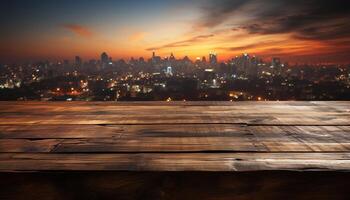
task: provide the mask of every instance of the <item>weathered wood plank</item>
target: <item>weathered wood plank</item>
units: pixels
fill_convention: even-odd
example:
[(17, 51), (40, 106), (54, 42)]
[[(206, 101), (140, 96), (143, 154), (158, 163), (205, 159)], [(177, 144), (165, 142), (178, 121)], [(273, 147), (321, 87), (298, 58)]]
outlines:
[(216, 124), (182, 124), (178, 125), (101, 125), (64, 125), (60, 126), (54, 125), (0, 125), (0, 139), (40, 139), (38, 138), (47, 139), (72, 138), (102, 138), (121, 137), (121, 135), (131, 135), (143, 137), (219, 137), (242, 137), (250, 133), (249, 128), (250, 127), (238, 125)]
[(53, 150), (53, 148), (61, 142), (61, 140), (55, 139), (34, 140), (28, 139), (1, 139), (0, 142), (0, 152), (49, 152)]
[[(350, 127), (325, 126), (317, 127), (304, 126), (300, 127), (288, 126), (248, 126), (226, 125), (201, 125), (148, 125), (98, 126), (86, 125), (86, 128), (77, 125), (73, 126), (43, 126), (39, 125), (33, 126), (0, 126), (0, 152), (83, 152), (87, 153), (92, 152), (324, 152), (345, 152), (350, 150), (350, 137), (349, 133)], [(330, 130), (326, 135), (321, 131)]]
[(127, 115), (123, 116), (117, 115), (57, 115), (50, 116), (30, 115), (11, 115), (1, 118), (0, 125), (18, 125), (41, 124), (59, 124), (63, 125), (80, 124), (82, 125), (87, 124), (117, 124), (121, 125), (130, 124), (206, 124), (236, 124), (259, 125), (325, 125), (350, 126), (350, 116), (345, 115), (330, 115), (325, 117), (321, 115), (314, 115), (310, 116), (304, 115), (270, 115), (260, 114), (250, 115), (242, 113), (238, 113), (233, 115), (217, 114), (208, 115), (196, 114), (180, 115), (182, 114), (164, 115)]
[[(304, 113), (308, 113), (312, 114), (319, 113), (348, 113), (349, 106), (341, 106), (331, 103), (325, 105), (301, 104), (302, 103), (295, 104), (291, 104), (291, 102), (281, 103), (275, 103), (255, 102), (254, 104), (247, 102), (243, 102), (231, 103), (231, 105), (226, 105), (225, 103), (214, 105), (193, 106), (189, 103), (183, 105), (159, 103), (158, 106), (153, 106), (156, 104), (132, 105), (126, 105), (119, 103), (113, 103), (99, 104), (88, 102), (73, 104), (67, 103), (33, 104), (29, 103), (10, 105), (4, 104), (4, 102), (0, 102), (0, 107), (2, 111), (0, 114), (4, 115), (7, 114), (25, 114), (29, 113), (33, 114), (56, 115), (64, 114), (65, 115), (70, 115), (81, 114), (88, 115), (103, 114), (107, 115), (109, 114), (113, 115), (117, 114), (121, 115), (126, 114), (151, 114), (163, 113), (178, 114), (197, 112), (204, 114), (214, 114), (219, 112), (228, 114), (237, 112), (252, 113), (283, 114), (287, 112), (291, 114)], [(204, 107), (207, 109), (202, 109)]]
[(119, 170), (136, 171), (140, 170), (191, 171), (234, 171), (269, 170), (350, 170), (350, 108), (348, 102), (187, 102), (128, 102), (124, 103), (106, 102), (0, 102), (0, 171), (53, 170)]
[[(107, 126), (101, 125), (0, 125), (0, 139), (58, 139), (67, 138), (65, 139), (74, 138), (116, 138), (120, 137), (122, 133), (129, 132), (133, 132), (133, 126), (119, 125), (111, 125)], [(144, 126), (139, 126), (140, 129)]]
[(250, 138), (240, 138), (198, 137), (174, 138), (175, 137), (151, 138), (142, 138), (131, 137), (122, 139), (41, 139), (37, 140), (19, 139), (4, 139), (0, 140), (0, 152), (38, 152), (47, 153), (51, 152), (80, 153), (91, 153), (102, 152), (106, 153), (131, 152), (161, 152), (165, 153), (174, 152), (215, 152), (219, 153), (224, 152), (304, 152), (348, 152), (350, 148), (350, 142), (336, 142), (332, 141), (326, 142), (311, 142), (307, 143), (290, 140), (279, 140), (275, 139), (274, 141), (254, 140)]
[[(349, 151), (350, 137), (350, 126), (341, 127), (333, 126), (249, 126), (249, 131), (255, 135), (257, 141), (261, 142), (268, 150), (272, 152), (279, 151), (312, 151), (316, 152), (329, 151)], [(331, 131), (325, 131), (327, 130), (333, 130)]]
[(344, 141), (350, 140), (350, 126), (264, 126), (252, 126), (223, 124), (182, 124), (178, 125), (60, 125), (0, 125), (0, 139), (46, 139), (79, 138), (119, 138), (122, 134), (126, 135), (162, 137), (194, 137), (243, 137), (250, 134), (254, 134), (256, 137), (273, 138), (277, 136), (281, 137), (291, 137), (294, 135), (304, 135), (302, 136), (309, 139), (326, 140), (337, 138)]
[(301, 171), (314, 170), (325, 171), (342, 170), (349, 171), (350, 167), (350, 153), (223, 153), (219, 154), (213, 153), (199, 153), (193, 154), (189, 153), (181, 154), (155, 154), (151, 153), (143, 154), (31, 154), (27, 153), (13, 154), (6, 154), (2, 153), (0, 156), (0, 171), (62, 171), (121, 171), (250, 171), (273, 170), (286, 170)]
[(338, 106), (336, 105), (344, 106), (348, 105), (349, 101), (257, 101), (240, 101), (236, 102), (220, 101), (185, 101), (187, 102), (179, 101), (166, 102), (164, 101), (120, 101), (116, 102), (104, 101), (105, 102), (95, 101), (90, 102), (82, 101), (67, 102), (53, 101), (48, 101), (44, 102), (38, 101), (0, 101), (0, 104), (7, 105), (43, 105), (43, 103), (46, 105), (55, 105), (53, 106), (62, 105), (74, 106), (79, 105), (84, 105), (88, 104), (97, 106), (116, 105), (116, 104), (126, 106), (136, 106), (134, 105), (143, 106), (150, 106), (169, 105), (173, 106), (174, 105), (179, 105), (202, 106), (208, 106), (237, 105), (241, 104), (250, 105), (262, 104), (269, 105), (283, 105), (304, 106), (314, 106), (327, 105), (325, 106), (331, 105)]
[(42, 139), (38, 140), (18, 139), (4, 139), (0, 140), (0, 152), (36, 152), (40, 153), (59, 152), (73, 153), (78, 152), (90, 153), (99, 152), (107, 152), (111, 153), (126, 152), (188, 152), (231, 151), (251, 151), (253, 152), (264, 151), (264, 147), (249, 141), (249, 138), (235, 139), (231, 139), (229, 138), (225, 140), (218, 138), (198, 138), (194, 137), (180, 138), (171, 138), (167, 137), (161, 138), (134, 138), (116, 139)]
[(84, 102), (65, 103), (59, 102), (42, 103), (40, 102), (0, 102), (0, 124), (4, 125), (11, 124), (119, 124), (201, 124), (212, 124), (219, 123), (223, 124), (280, 125), (350, 125), (350, 112), (348, 104), (344, 102), (330, 102), (326, 103), (318, 102), (239, 102), (235, 103), (219, 102), (188, 102), (183, 103), (179, 102), (171, 103), (162, 102), (120, 103), (106, 103)]

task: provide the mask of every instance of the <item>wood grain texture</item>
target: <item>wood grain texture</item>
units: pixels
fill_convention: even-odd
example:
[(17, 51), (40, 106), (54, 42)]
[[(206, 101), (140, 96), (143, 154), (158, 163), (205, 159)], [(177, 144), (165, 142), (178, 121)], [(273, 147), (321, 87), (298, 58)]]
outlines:
[(317, 170), (328, 171), (338, 170), (345, 171), (349, 171), (350, 167), (350, 153), (166, 153), (136, 153), (126, 154), (122, 153), (114, 154), (96, 154), (92, 153), (86, 154), (60, 154), (52, 153), (48, 154), (28, 153), (13, 154), (9, 153), (2, 153), (0, 156), (0, 171), (233, 171), (255, 171), (278, 170), (309, 171), (313, 171)]
[(169, 102), (27, 102), (0, 102), (0, 171), (82, 170), (137, 171), (254, 171), (264, 170), (350, 170), (350, 102), (344, 102)]

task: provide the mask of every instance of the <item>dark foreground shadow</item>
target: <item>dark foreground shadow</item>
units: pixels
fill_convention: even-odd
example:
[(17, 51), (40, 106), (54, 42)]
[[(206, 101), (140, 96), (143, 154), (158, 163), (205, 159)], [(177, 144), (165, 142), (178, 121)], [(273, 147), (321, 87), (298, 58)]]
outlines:
[(41, 199), (112, 199), (177, 199), (181, 200), (188, 199), (198, 199), (202, 200), (209, 199), (232, 199), (236, 200), (257, 199), (262, 199), (266, 200), (273, 199), (284, 200), (307, 199), (328, 200), (349, 199), (350, 195), (350, 173), (340, 172), (287, 172), (276, 171), (272, 172), (246, 172), (242, 173), (232, 172), (219, 173), (213, 172), (56, 172), (34, 173), (0, 173), (0, 199), (23, 199), (27, 200), (34, 199), (36, 200)]

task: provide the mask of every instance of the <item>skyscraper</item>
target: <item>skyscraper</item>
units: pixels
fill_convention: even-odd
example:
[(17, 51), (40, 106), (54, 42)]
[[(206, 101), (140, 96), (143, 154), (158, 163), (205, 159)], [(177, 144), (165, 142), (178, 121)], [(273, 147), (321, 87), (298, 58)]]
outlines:
[(155, 65), (157, 65), (161, 63), (161, 57), (160, 56), (156, 56), (156, 54), (154, 50), (152, 53), (152, 57), (151, 61), (152, 59), (152, 64)]
[(209, 55), (209, 63), (212, 65), (216, 65), (217, 63), (217, 54), (214, 52), (210, 52)]
[(79, 56), (75, 56), (75, 65), (79, 67), (82, 65), (82, 60)]
[(103, 64), (107, 64), (109, 61), (109, 57), (107, 53), (105, 52), (104, 51), (101, 55), (101, 63)]
[(201, 61), (203, 62), (201, 63), (206, 63), (207, 61), (206, 62), (206, 58), (207, 57), (203, 56)]
[(272, 61), (271, 66), (273, 69), (273, 73), (276, 75), (280, 75), (282, 74), (282, 70), (281, 59), (276, 57), (271, 59), (273, 60)]
[(175, 61), (176, 60), (172, 52), (169, 58), (170, 61)]

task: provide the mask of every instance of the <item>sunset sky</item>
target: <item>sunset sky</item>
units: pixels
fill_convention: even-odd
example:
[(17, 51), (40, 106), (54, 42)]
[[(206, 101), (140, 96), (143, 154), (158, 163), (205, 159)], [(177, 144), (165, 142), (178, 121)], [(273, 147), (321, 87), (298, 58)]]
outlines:
[(210, 51), (217, 51), (220, 60), (225, 60), (245, 52), (260, 56), (267, 59), (276, 56), (280, 57), (289, 62), (314, 62), (350, 63), (350, 1), (344, 0), (194, 0), (176, 0), (171, 1), (161, 0), (95, 0), (1, 0), (0, 21), (1, 26), (0, 39), (0, 62), (33, 61), (44, 59), (58, 60), (63, 59), (73, 59), (76, 54), (85, 59), (98, 58), (101, 52), (105, 51), (114, 59), (137, 57), (150, 57), (152, 50), (156, 50), (157, 54), (167, 57), (172, 51), (177, 58), (187, 55), (192, 59), (198, 56), (207, 56)]

